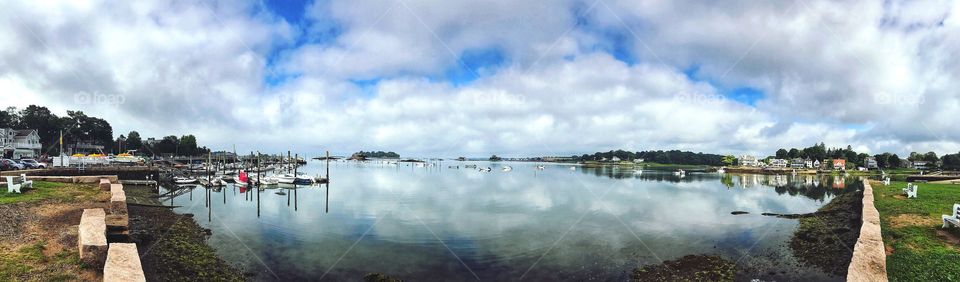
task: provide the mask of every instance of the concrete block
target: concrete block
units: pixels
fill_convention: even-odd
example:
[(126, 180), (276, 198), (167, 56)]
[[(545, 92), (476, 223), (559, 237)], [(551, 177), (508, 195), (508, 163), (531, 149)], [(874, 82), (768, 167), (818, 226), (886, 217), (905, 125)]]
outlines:
[(109, 180), (105, 178), (101, 178), (99, 184), (99, 188), (103, 191), (109, 191), (111, 186), (110, 180)]
[(146, 281), (140, 260), (136, 244), (130, 243), (113, 243), (109, 245), (109, 251), (104, 268), (104, 282), (120, 281), (127, 282)]
[(127, 214), (127, 207), (125, 193), (121, 190), (112, 193), (111, 197), (110, 206), (110, 214), (118, 214), (123, 215)]
[(107, 255), (107, 247), (105, 213), (103, 209), (84, 209), (81, 219), (78, 231), (78, 246), (81, 260), (92, 266), (97, 268), (102, 267)]

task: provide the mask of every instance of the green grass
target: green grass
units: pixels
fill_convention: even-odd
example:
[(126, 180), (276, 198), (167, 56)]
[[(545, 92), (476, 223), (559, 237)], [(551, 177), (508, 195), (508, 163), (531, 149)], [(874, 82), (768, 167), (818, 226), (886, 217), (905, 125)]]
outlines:
[(35, 202), (50, 199), (66, 201), (74, 201), (92, 198), (101, 191), (95, 185), (35, 181), (32, 188), (25, 188), (21, 190), (24, 193), (7, 193), (6, 186), (0, 187), (0, 205), (22, 202)]
[(39, 242), (34, 244), (23, 246), (15, 250), (0, 250), (0, 280), (7, 281), (74, 281), (79, 280), (77, 276), (71, 273), (78, 269), (87, 267), (81, 262), (78, 253), (65, 249), (51, 256), (45, 255), (46, 246), (45, 242)]
[[(952, 244), (937, 235), (941, 223), (940, 218), (941, 214), (951, 214), (952, 204), (960, 202), (960, 185), (935, 184), (919, 183), (918, 199), (904, 199), (898, 196), (906, 186), (906, 182), (891, 182), (890, 187), (877, 182), (873, 182), (876, 207), (881, 214), (881, 226), (885, 245), (894, 249), (893, 254), (887, 257), (887, 270), (890, 281), (960, 281), (960, 246)], [(925, 220), (915, 225), (899, 225), (895, 228), (891, 223), (891, 218), (899, 215), (913, 215)], [(950, 232), (955, 235), (960, 234), (954, 227)]]

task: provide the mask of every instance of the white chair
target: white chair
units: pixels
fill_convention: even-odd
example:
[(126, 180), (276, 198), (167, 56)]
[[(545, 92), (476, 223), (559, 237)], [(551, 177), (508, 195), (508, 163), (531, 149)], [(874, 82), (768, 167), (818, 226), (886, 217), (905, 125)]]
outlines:
[(33, 181), (31, 180), (27, 180), (27, 178), (25, 174), (21, 174), (21, 186), (25, 188), (32, 188)]
[(917, 198), (918, 187), (915, 185), (910, 188), (910, 189), (906, 191), (907, 198)]
[(905, 194), (909, 194), (911, 190), (916, 190), (916, 185), (912, 183), (907, 183), (907, 187), (902, 189), (904, 195)]
[(5, 176), (7, 183), (7, 193), (21, 193), (21, 184), (16, 184), (14, 181), (14, 176)]
[(884, 179), (883, 183), (885, 186), (889, 186), (890, 184), (890, 178), (888, 177)]
[(952, 215), (942, 215), (943, 224), (942, 228), (948, 228), (949, 226), (960, 227), (960, 215), (957, 214), (960, 213), (960, 204), (954, 204), (953, 207), (952, 211)]

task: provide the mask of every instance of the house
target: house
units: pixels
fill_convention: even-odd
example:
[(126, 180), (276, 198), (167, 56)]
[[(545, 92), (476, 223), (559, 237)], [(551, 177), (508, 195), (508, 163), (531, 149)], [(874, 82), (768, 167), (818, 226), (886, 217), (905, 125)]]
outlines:
[(910, 164), (914, 169), (923, 170), (929, 169), (932, 165), (928, 162), (926, 161), (912, 161), (914, 162), (910, 162)]
[(755, 156), (747, 155), (741, 155), (739, 159), (739, 164), (742, 166), (754, 166), (752, 167), (758, 166), (758, 161), (756, 157)]
[(821, 164), (822, 165), (820, 161), (819, 160), (815, 160), (812, 165), (813, 165), (812, 168), (821, 168)]
[(11, 158), (15, 159), (28, 158), (34, 158), (39, 157), (42, 146), (40, 140), (37, 130), (31, 129), (19, 130), (8, 128), (0, 128), (0, 149), (4, 158)]
[(638, 159), (634, 159), (634, 163), (643, 163), (644, 161), (644, 159), (642, 158), (636, 158)]
[(770, 161), (770, 165), (771, 167), (780, 168), (786, 168), (789, 164), (789, 162), (787, 160), (783, 159), (771, 159)]
[(810, 159), (805, 159), (804, 162), (804, 167), (807, 168), (815, 168), (815, 162)]
[(834, 170), (845, 170), (846, 168), (846, 160), (844, 159), (833, 159), (832, 162), (832, 166)]
[(622, 160), (619, 157), (615, 156), (614, 156), (609, 160), (612, 162), (619, 162)]
[(878, 164), (876, 158), (874, 157), (868, 157), (865, 159), (865, 163), (866, 169), (876, 169), (878, 168)]
[(802, 168), (806, 167), (806, 164), (804, 160), (800, 158), (795, 158), (790, 160), (790, 167), (795, 169)]

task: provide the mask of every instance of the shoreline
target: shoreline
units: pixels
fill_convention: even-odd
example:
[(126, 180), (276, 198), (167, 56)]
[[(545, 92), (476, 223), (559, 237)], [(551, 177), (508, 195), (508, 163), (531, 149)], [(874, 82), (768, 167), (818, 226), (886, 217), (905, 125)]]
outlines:
[[(235, 281), (246, 281), (246, 276), (239, 268), (222, 259), (206, 241), (210, 233), (195, 222), (191, 214), (178, 214), (168, 208), (133, 205), (129, 206), (131, 238), (132, 242), (137, 243), (145, 275), (148, 281), (194, 281), (198, 280)], [(135, 186), (131, 185), (126, 187), (128, 198), (136, 198), (136, 202), (161, 204), (153, 196), (157, 196), (155, 188), (144, 186)]]

